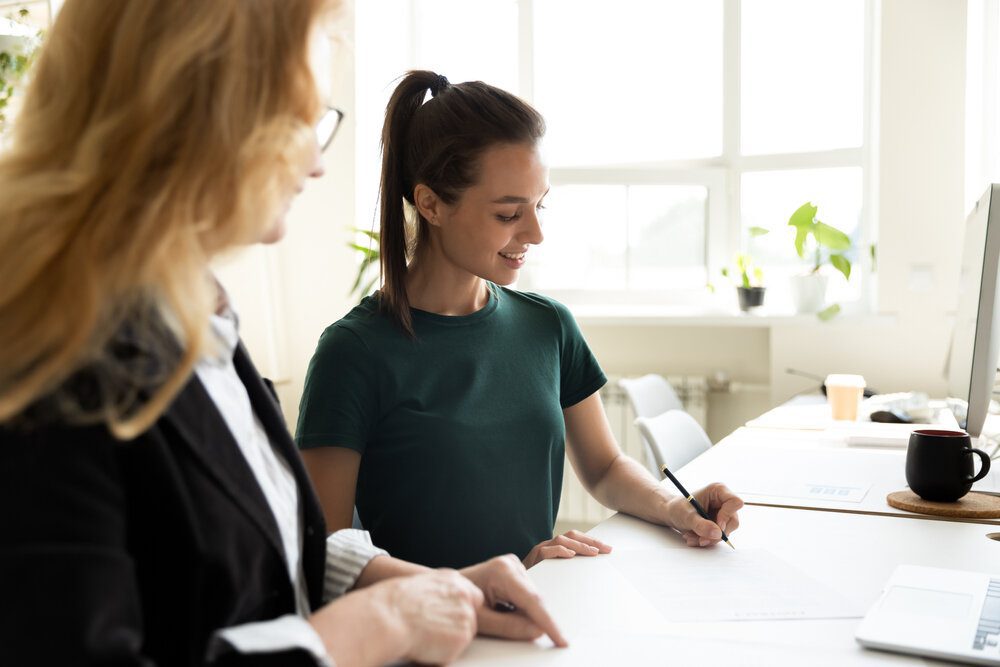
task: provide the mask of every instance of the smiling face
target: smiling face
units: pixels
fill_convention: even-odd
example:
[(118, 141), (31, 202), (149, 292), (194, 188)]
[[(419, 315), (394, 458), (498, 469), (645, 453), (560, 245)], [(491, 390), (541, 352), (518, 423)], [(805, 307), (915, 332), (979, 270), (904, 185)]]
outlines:
[(452, 268), (503, 285), (509, 285), (517, 279), (519, 269), (526, 263), (529, 247), (543, 242), (540, 215), (543, 200), (549, 189), (547, 168), (543, 163), (536, 146), (527, 144), (508, 144), (495, 146), (486, 150), (478, 161), (478, 182), (466, 189), (453, 205), (442, 203), (426, 186), (416, 186), (415, 199), (421, 213), (430, 225), (432, 247), (436, 256), (435, 261), (444, 261)]

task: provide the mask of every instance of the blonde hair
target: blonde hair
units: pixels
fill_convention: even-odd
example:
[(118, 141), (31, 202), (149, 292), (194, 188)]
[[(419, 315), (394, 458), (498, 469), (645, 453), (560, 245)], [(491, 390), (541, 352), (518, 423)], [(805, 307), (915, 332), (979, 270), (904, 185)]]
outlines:
[[(67, 0), (47, 38), (0, 165), (0, 422), (10, 420), (50, 394), (59, 396), (59, 414), (71, 421), (103, 421), (119, 439), (129, 439), (145, 431), (175, 398), (208, 344), (208, 318), (215, 309), (217, 291), (207, 271), (209, 259), (225, 249), (256, 242), (278, 217), (281, 206), (307, 171), (315, 140), (311, 126), (321, 109), (309, 61), (309, 40), (314, 25), (331, 3), (323, 0), (100, 0)], [(167, 365), (161, 372), (137, 373), (108, 350), (123, 326), (138, 334)], [(69, 400), (59, 390), (82, 369), (92, 372), (91, 396)], [(152, 335), (167, 326), (169, 344)]]

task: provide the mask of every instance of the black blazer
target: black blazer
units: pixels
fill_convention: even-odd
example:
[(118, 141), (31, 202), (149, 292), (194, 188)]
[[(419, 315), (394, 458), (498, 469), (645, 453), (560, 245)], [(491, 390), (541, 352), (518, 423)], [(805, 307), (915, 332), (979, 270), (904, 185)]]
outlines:
[[(114, 439), (103, 426), (44, 425), (30, 429), (0, 428), (0, 665), (203, 665), (211, 633), (220, 628), (295, 613), (294, 595), (276, 522), (262, 492), (223, 419), (201, 382), (193, 375), (171, 406), (147, 432), (125, 444)], [(325, 528), (321, 510), (274, 397), (240, 345), (234, 363), (260, 421), (280, 454), (288, 461), (297, 481), (304, 515), (303, 565), (312, 608), (320, 606), (325, 566)], [(256, 656), (225, 655), (217, 663), (315, 665), (303, 650)]]

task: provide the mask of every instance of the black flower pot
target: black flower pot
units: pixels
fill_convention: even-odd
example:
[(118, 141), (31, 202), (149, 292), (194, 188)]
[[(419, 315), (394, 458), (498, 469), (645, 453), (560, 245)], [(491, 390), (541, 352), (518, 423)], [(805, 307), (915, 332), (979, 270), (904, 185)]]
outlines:
[(762, 305), (764, 300), (765, 287), (741, 287), (737, 287), (740, 310), (745, 312)]

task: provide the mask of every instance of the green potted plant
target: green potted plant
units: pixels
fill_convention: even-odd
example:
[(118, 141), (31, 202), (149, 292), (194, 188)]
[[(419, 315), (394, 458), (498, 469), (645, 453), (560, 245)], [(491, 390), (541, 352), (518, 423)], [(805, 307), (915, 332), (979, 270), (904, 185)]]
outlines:
[(749, 239), (747, 245), (748, 251), (735, 253), (733, 267), (722, 267), (721, 274), (725, 277), (731, 279), (736, 286), (740, 310), (746, 312), (763, 304), (766, 289), (763, 284), (763, 270), (754, 262), (749, 251), (750, 245), (753, 239), (768, 233), (769, 230), (757, 226), (748, 228)]
[(359, 298), (363, 298), (369, 294), (379, 278), (380, 258), (380, 245), (379, 232), (357, 228), (351, 231), (367, 236), (370, 242), (367, 246), (354, 242), (347, 244), (361, 255), (361, 260), (355, 280), (348, 294), (356, 294)]
[(829, 277), (820, 271), (826, 264), (831, 266), (849, 280), (852, 266), (847, 254), (852, 248), (851, 240), (844, 232), (817, 219), (818, 207), (807, 201), (789, 217), (788, 225), (796, 229), (794, 244), (797, 255), (808, 262), (806, 273), (791, 278), (792, 299), (797, 313), (817, 313), (820, 318), (826, 320), (836, 315), (841, 308), (836, 303), (826, 307), (826, 295)]

